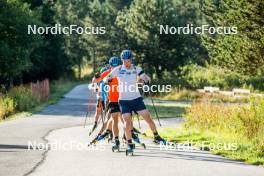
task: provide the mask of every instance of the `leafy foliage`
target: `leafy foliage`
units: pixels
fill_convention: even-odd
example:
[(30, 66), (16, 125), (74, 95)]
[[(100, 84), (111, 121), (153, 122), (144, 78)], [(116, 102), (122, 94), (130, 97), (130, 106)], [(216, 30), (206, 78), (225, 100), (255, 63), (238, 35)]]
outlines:
[(263, 18), (264, 14), (263, 7), (264, 9), (264, 1), (254, 0), (250, 1), (244, 0), (228, 0), (222, 1), (218, 0), (214, 1), (208, 0), (201, 0), (200, 3), (202, 12), (205, 14), (209, 22), (214, 26), (233, 26), (237, 27), (238, 34), (234, 35), (226, 35), (208, 36), (204, 37), (203, 42), (207, 49), (212, 60), (219, 65), (246, 75), (254, 75), (258, 70), (263, 69), (264, 63), (264, 22)]

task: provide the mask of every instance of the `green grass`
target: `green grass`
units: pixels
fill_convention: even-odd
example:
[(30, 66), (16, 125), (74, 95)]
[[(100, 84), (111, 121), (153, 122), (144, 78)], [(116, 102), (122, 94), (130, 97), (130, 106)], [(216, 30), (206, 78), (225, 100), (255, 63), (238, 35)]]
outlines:
[[(205, 150), (209, 150), (215, 154), (222, 155), (235, 160), (245, 161), (246, 163), (258, 165), (264, 165), (264, 99), (256, 99), (252, 98), (249, 104), (245, 105), (235, 105), (217, 104), (210, 102), (194, 102), (191, 106), (186, 109), (185, 120), (181, 127), (175, 126), (159, 130), (160, 134), (168, 140), (185, 143), (189, 143)], [(151, 136), (151, 132), (147, 131), (147, 135)], [(218, 146), (221, 148), (214, 148), (214, 146)]]
[[(224, 156), (229, 158), (235, 160), (243, 161), (249, 164), (258, 165), (264, 165), (264, 155), (261, 155), (255, 145), (256, 141), (252, 141), (241, 138), (238, 138), (232, 134), (227, 134), (227, 133), (219, 135), (219, 133), (215, 133), (210, 131), (199, 131), (195, 129), (191, 128), (186, 128), (183, 126), (179, 127), (175, 127), (163, 128), (159, 130), (159, 133), (165, 138), (170, 141), (178, 142), (183, 143), (189, 143), (198, 148), (215, 153), (213, 154)], [(221, 148), (215, 148), (211, 147), (211, 151), (209, 146), (217, 146), (218, 144)], [(147, 135), (151, 137), (151, 132), (147, 130)]]
[[(158, 114), (160, 118), (169, 118), (182, 117), (184, 115), (185, 111), (185, 108), (189, 105), (183, 102), (173, 103), (157, 103), (155, 102), (154, 104), (156, 108)], [(153, 107), (152, 103), (145, 103), (145, 104), (147, 108), (150, 112), (153, 118), (156, 118), (156, 114)]]
[(159, 95), (154, 97), (161, 100), (168, 100), (187, 101), (194, 101), (192, 100), (198, 101), (202, 101), (205, 99), (206, 99), (212, 102), (216, 102), (237, 103), (245, 103), (249, 102), (250, 98), (249, 96), (228, 96), (216, 93), (210, 94), (212, 93), (200, 93), (196, 91), (192, 90), (184, 89), (179, 90), (176, 88), (174, 88), (170, 93), (163, 95)]

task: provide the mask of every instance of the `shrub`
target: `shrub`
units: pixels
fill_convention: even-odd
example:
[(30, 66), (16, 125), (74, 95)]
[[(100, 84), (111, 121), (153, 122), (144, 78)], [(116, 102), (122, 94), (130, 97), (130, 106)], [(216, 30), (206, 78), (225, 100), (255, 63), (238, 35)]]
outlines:
[(11, 89), (8, 93), (8, 96), (12, 97), (16, 103), (17, 105), (16, 109), (19, 111), (26, 111), (35, 106), (39, 103), (39, 99), (33, 95), (30, 88), (22, 86), (18, 86), (20, 87), (15, 87)]
[(242, 139), (250, 144), (252, 149), (260, 156), (264, 155), (264, 99), (251, 99), (250, 105), (235, 105), (215, 104), (208, 102), (193, 103), (191, 107), (187, 109), (187, 113), (185, 127), (188, 128), (193, 128), (203, 132), (205, 131), (209, 131), (219, 135), (220, 136), (228, 135), (235, 140), (238, 139)]
[(0, 120), (3, 119), (12, 114), (16, 111), (15, 110), (16, 105), (13, 99), (8, 97), (0, 97)]
[(249, 89), (253, 91), (254, 90), (264, 90), (264, 72), (260, 72), (254, 76), (246, 76), (233, 72), (229, 70), (226, 70), (217, 66), (211, 65), (207, 65), (204, 67), (194, 64), (189, 64), (182, 67), (180, 68), (182, 77), (177, 79), (181, 80), (181, 82), (186, 84), (185, 87), (194, 88), (202, 88), (205, 86), (215, 86), (219, 87), (223, 89), (233, 89), (231, 88), (241, 87)]
[(226, 89), (235, 87), (239, 87), (242, 85), (241, 80), (241, 79), (238, 74), (223, 69), (216, 66), (210, 65), (206, 65), (208, 66), (204, 67), (194, 64), (190, 64), (181, 68), (183, 78), (187, 83), (189, 87), (196, 88), (202, 88), (205, 86), (215, 86)]

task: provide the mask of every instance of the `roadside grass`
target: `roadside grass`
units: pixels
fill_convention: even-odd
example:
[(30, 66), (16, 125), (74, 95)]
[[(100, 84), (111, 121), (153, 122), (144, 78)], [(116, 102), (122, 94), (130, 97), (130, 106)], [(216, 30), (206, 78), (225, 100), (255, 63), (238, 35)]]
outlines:
[[(256, 140), (248, 140), (243, 138), (239, 138), (231, 133), (221, 133), (221, 134), (209, 131), (200, 131), (196, 129), (192, 128), (187, 128), (182, 126), (180, 127), (173, 127), (163, 128), (159, 130), (160, 135), (164, 137), (167, 140), (174, 142), (180, 143), (189, 144), (198, 148), (201, 150), (209, 151), (214, 154), (224, 156), (231, 159), (245, 162), (249, 164), (258, 165), (264, 165), (264, 158), (263, 151), (261, 152), (257, 143), (260, 143)], [(151, 136), (151, 132), (147, 130), (147, 136)]]
[[(159, 118), (168, 118), (183, 117), (183, 116), (185, 112), (185, 108), (189, 105), (184, 102), (172, 103), (160, 103), (154, 102), (155, 107), (158, 114)], [(156, 114), (153, 106), (151, 102), (150, 102), (145, 103), (145, 104), (147, 108), (150, 112), (152, 117), (155, 118), (156, 118)]]
[(250, 101), (250, 97), (248, 96), (229, 96), (216, 93), (201, 93), (193, 90), (185, 89), (179, 89), (175, 88), (169, 93), (160, 95), (156, 95), (155, 97), (156, 99), (165, 100), (170, 100), (189, 101), (193, 101), (193, 100), (197, 101), (201, 101), (205, 99), (209, 100), (212, 102), (220, 102), (229, 103), (227, 102), (234, 103), (247, 103)]
[[(207, 102), (194, 102), (191, 107), (186, 108), (185, 122), (179, 127), (174, 126), (160, 129), (159, 132), (163, 137), (170, 141), (184, 143), (189, 143), (201, 149), (209, 151), (215, 154), (225, 156), (232, 159), (243, 161), (250, 164), (259, 165), (264, 165), (264, 99), (258, 99), (252, 98), (249, 105), (234, 105), (216, 104), (209, 101)], [(145, 133), (149, 136), (153, 135), (149, 130)]]
[(50, 95), (47, 99), (43, 100), (40, 100), (33, 96), (31, 92), (30, 87), (28, 85), (16, 87), (0, 98), (0, 121), (7, 120), (17, 119), (18, 118), (31, 116), (32, 114), (40, 111), (47, 106), (52, 104), (56, 104), (63, 96), (65, 94), (77, 85), (82, 83), (86, 83), (89, 78), (89, 77), (84, 78), (86, 79), (78, 80), (73, 80), (61, 79), (56, 81), (52, 81), (50, 84)]

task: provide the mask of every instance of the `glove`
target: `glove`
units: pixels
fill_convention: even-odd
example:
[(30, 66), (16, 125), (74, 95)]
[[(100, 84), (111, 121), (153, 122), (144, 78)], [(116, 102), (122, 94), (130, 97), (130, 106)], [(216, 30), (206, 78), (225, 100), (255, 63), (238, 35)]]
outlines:
[(95, 73), (95, 76), (94, 76), (97, 80), (100, 76), (100, 73), (99, 72)]
[(149, 81), (144, 81), (144, 85), (150, 85), (150, 81), (148, 80)]

